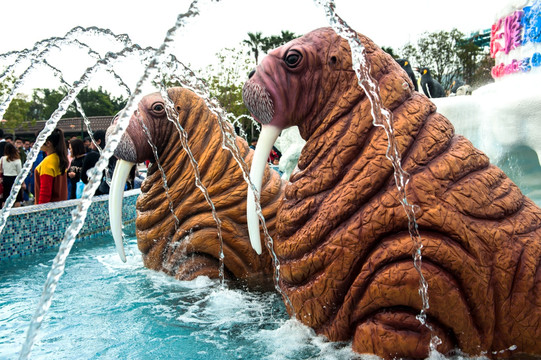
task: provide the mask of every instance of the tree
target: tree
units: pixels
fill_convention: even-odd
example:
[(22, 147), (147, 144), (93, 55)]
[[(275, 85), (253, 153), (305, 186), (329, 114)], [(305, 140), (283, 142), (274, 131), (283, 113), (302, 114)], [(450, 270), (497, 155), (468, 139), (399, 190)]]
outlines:
[(250, 47), (250, 53), (254, 54), (256, 65), (258, 64), (259, 56), (261, 51), (267, 53), (271, 50), (276, 48), (294, 39), (298, 36), (292, 32), (286, 30), (282, 30), (280, 35), (272, 35), (268, 37), (263, 37), (261, 32), (252, 33), (248, 32), (249, 39), (242, 42)]
[[(11, 75), (7, 75), (3, 81), (1, 82), (0, 83), (0, 97), (3, 97), (4, 95), (8, 93), (9, 90), (13, 85), (15, 81), (15, 78)], [(4, 99), (2, 98), (2, 102)]]
[[(99, 87), (98, 90), (88, 89), (84, 89), (77, 95), (86, 116), (109, 116), (114, 115), (124, 107), (126, 103), (123, 97), (113, 98), (111, 94)], [(67, 88), (61, 88), (57, 90), (45, 89), (36, 89), (33, 94), (32, 103), (30, 107), (30, 117), (39, 120), (50, 118), (52, 114), (57, 108), (61, 100), (67, 95)], [(74, 103), (72, 103), (62, 118), (80, 117), (81, 115), (77, 110)]]
[(431, 69), (432, 75), (436, 80), (442, 84), (444, 88), (449, 88), (454, 79), (460, 79), (470, 83), (473, 79), (487, 51), (478, 46), (470, 40), (466, 39), (463, 33), (454, 28), (451, 32), (442, 31), (431, 33), (424, 33), (417, 41), (416, 46), (408, 42), (404, 47), (400, 49), (401, 57), (416, 63), (420, 67), (425, 66)]
[(462, 75), (464, 81), (469, 84), (473, 84), (475, 74), (485, 56), (482, 49), (471, 40), (469, 41), (458, 44), (457, 54), (459, 61), (461, 65)]
[(261, 49), (266, 53), (270, 52), (269, 51), (289, 42), (297, 37), (294, 33), (286, 30), (282, 30), (280, 35), (272, 35), (268, 37), (263, 38), (263, 44)]
[(49, 119), (53, 113), (57, 108), (60, 101), (64, 98), (67, 91), (65, 90), (53, 90), (45, 88), (46, 89), (38, 89), (34, 90), (32, 97), (32, 101), (33, 103), (30, 108), (30, 115), (32, 119), (41, 120)]
[(453, 79), (459, 75), (461, 65), (457, 53), (459, 41), (465, 36), (460, 31), (454, 29), (450, 32), (441, 31), (430, 34), (425, 33), (418, 41), (419, 59), (419, 63), (423, 66), (429, 66), (433, 72), (433, 77), (442, 84), (445, 89), (449, 87)]
[[(234, 117), (239, 119), (240, 125), (243, 131), (252, 135), (253, 131), (252, 121), (242, 115), (249, 115), (249, 112), (244, 105), (242, 98), (242, 89), (245, 82), (248, 78), (248, 74), (255, 66), (248, 52), (244, 50), (242, 44), (239, 44), (240, 50), (233, 48), (225, 48), (221, 50), (216, 54), (217, 60), (217, 64), (208, 66), (200, 75), (207, 82), (211, 96), (218, 100), (223, 109)], [(236, 119), (229, 119), (232, 121)]]
[(382, 46), (381, 49), (385, 52), (391, 56), (395, 59), (399, 59), (398, 55), (396, 55), (392, 47), (388, 47)]
[(8, 132), (14, 134), (18, 130), (22, 128), (28, 128), (28, 126), (33, 124), (36, 122), (29, 119), (29, 111), (31, 103), (26, 100), (26, 96), (22, 94), (17, 94), (11, 102), (4, 115), (4, 119), (7, 121), (3, 124), (3, 128)]
[(259, 54), (261, 50), (261, 49), (264, 44), (264, 40), (261, 32), (256, 32), (255, 34), (248, 31), (248, 35), (249, 39), (242, 40), (244, 41), (242, 42), (250, 47), (250, 52), (254, 55), (256, 66), (258, 63)]
[[(30, 120), (29, 113), (31, 102), (27, 101), (27, 97), (23, 94), (16, 94), (10, 103), (3, 116), (2, 128), (6, 130), (9, 133), (15, 134), (15, 131), (22, 128), (26, 128), (34, 123), (34, 122)], [(0, 101), (4, 101), (6, 96), (9, 92), (16, 80), (13, 75), (7, 75), (0, 84)]]
[(401, 56), (399, 57), (407, 60), (411, 63), (415, 63), (419, 66), (419, 62), (418, 60), (419, 56), (417, 50), (414, 45), (412, 45), (409, 41), (404, 47), (400, 49)]
[[(112, 98), (111, 94), (99, 87), (98, 90), (84, 89), (77, 96), (81, 104), (86, 116), (103, 116), (114, 115), (126, 105), (126, 101), (122, 97), (118, 98)], [(70, 107), (70, 110), (63, 116), (66, 118), (82, 116), (77, 111), (74, 111), (74, 107)]]
[(494, 60), (489, 53), (486, 53), (481, 60), (477, 63), (477, 67), (475, 71), (472, 76), (471, 80), (470, 85), (475, 89), (490, 83), (495, 82), (491, 74), (491, 70), (494, 65)]

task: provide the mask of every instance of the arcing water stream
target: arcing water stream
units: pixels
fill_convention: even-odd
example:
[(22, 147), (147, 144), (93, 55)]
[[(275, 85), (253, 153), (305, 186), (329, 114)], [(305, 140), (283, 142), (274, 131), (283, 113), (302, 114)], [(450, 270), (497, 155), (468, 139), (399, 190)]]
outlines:
[[(53, 295), (59, 280), (64, 271), (65, 261), (84, 222), (87, 211), (91, 203), (91, 198), (99, 184), (100, 177), (128, 125), (128, 114), (132, 112), (135, 106), (133, 98), (139, 94), (142, 86), (155, 71), (156, 67), (166, 55), (168, 44), (173, 38), (178, 29), (184, 25), (187, 20), (199, 14), (196, 1), (192, 2), (187, 12), (178, 16), (175, 26), (169, 30), (160, 48), (156, 51), (154, 56), (129, 99), (126, 108), (121, 113), (114, 129), (109, 135), (108, 142), (95, 167), (88, 172), (91, 174), (89, 183), (85, 188), (80, 202), (72, 216), (72, 223), (67, 229), (58, 254), (55, 258), (52, 268), (48, 275), (44, 290), (38, 307), (28, 330), (27, 337), (20, 354), (20, 359), (28, 358), (35, 338), (45, 315), (51, 303)], [(27, 176), (30, 166), (36, 159), (38, 150), (55, 127), (57, 122), (65, 112), (76, 96), (87, 84), (93, 74), (100, 68), (104, 66), (110, 66), (111, 60), (118, 59), (119, 55), (108, 53), (105, 59), (97, 62), (95, 66), (87, 70), (62, 101), (47, 123), (37, 140), (24, 167), (23, 173), (17, 177), (15, 187), (19, 185), (18, 192), (23, 179)], [(1, 114), (11, 99), (7, 100), (0, 109)], [(3, 218), (1, 230), (8, 215)], [(16, 92), (12, 91), (11, 98)], [(119, 54), (123, 55), (124, 50)]]
[[(16, 180), (6, 207), (2, 210), (0, 218), (0, 233), (3, 228), (21, 185), (38, 155), (39, 149), (51, 133), (70, 104), (75, 101), (79, 92), (86, 87), (93, 76), (101, 70), (111, 72), (120, 85), (124, 86), (130, 96), (126, 107), (119, 115), (116, 126), (109, 136), (107, 145), (100, 155), (100, 159), (91, 172), (90, 182), (85, 188), (80, 202), (72, 215), (72, 223), (67, 230), (46, 282), (41, 300), (28, 331), (27, 338), (20, 355), (21, 360), (28, 358), (35, 338), (45, 315), (50, 306), (55, 289), (63, 273), (66, 259), (78, 233), (84, 223), (91, 199), (99, 184), (101, 175), (128, 125), (129, 116), (136, 106), (134, 99), (139, 95), (144, 84), (165, 74), (177, 74), (175, 79), (204, 98), (208, 106), (216, 115), (223, 133), (223, 148), (231, 152), (243, 172), (245, 180), (254, 193), (256, 200), (256, 209), (266, 237), (265, 244), (273, 256), (274, 262), (276, 288), (288, 303), (289, 300), (278, 286), (280, 274), (280, 265), (273, 249), (273, 241), (266, 228), (259, 201), (259, 194), (249, 178), (249, 171), (236, 146), (234, 129), (226, 119), (230, 118), (210, 96), (206, 86), (190, 71), (186, 69), (172, 56), (167, 53), (168, 44), (172, 41), (179, 30), (190, 19), (200, 14), (195, 0), (187, 12), (178, 16), (174, 27), (169, 30), (159, 50), (142, 49), (136, 45), (132, 45), (130, 39), (124, 35), (116, 36), (109, 31), (92, 28), (86, 30), (79, 27), (72, 30), (63, 38), (53, 38), (37, 43), (34, 49), (17, 53), (17, 60), (0, 76), (0, 80), (25, 59), (31, 59), (31, 64), (15, 84), (11, 92), (0, 104), (0, 116), (3, 114), (28, 75), (33, 72), (37, 64), (46, 63), (43, 59), (45, 54), (53, 47), (60, 46), (65, 43), (78, 44), (97, 60), (94, 66), (88, 69), (73, 86), (46, 124), (30, 153), (21, 173)], [(410, 232), (415, 245), (414, 262), (421, 278), (421, 295), (423, 299), (423, 309), (418, 319), (424, 324), (428, 307), (427, 285), (421, 271), (421, 251), (422, 247), (415, 220), (414, 206), (408, 203), (405, 192), (408, 176), (401, 168), (398, 153), (393, 139), (392, 120), (389, 114), (381, 105), (375, 83), (369, 77), (369, 69), (363, 56), (363, 49), (350, 28), (335, 14), (333, 2), (315, 1), (324, 7), (330, 23), (338, 33), (350, 41), (355, 69), (359, 78), (359, 84), (366, 92), (372, 103), (372, 114), (375, 120), (375, 125), (384, 127), (390, 140), (388, 155), (394, 166), (396, 183), (402, 197), (401, 201), (410, 221)], [(138, 55), (147, 66), (145, 72), (137, 84), (135, 90), (131, 93), (120, 77), (114, 72), (113, 65), (125, 57), (134, 54)], [(108, 53), (103, 59), (85, 44), (79, 42), (75, 37), (82, 32), (88, 31), (111, 35), (125, 47), (119, 53)], [(199, 181), (198, 186), (204, 194), (210, 206), (214, 207), (203, 184)], [(171, 119), (177, 126), (181, 139), (184, 139), (182, 129), (172, 113)], [(221, 271), (223, 275), (223, 247), (220, 255)], [(197, 171), (197, 163), (192, 155), (192, 165)], [(220, 220), (214, 216), (216, 222), (220, 234)], [(433, 338), (431, 347), (437, 346), (437, 338)], [(183, 147), (190, 156), (189, 149), (183, 140)], [(82, 107), (78, 104), (77, 108), (84, 115)], [(14, 55), (11, 53), (0, 56), (4, 57)], [(84, 119), (88, 126), (88, 119)]]
[[(365, 50), (356, 33), (342, 18), (336, 14), (334, 0), (314, 0), (316, 4), (323, 7), (329, 23), (336, 33), (348, 41), (351, 49), (353, 69), (357, 76), (359, 84), (366, 94), (371, 104), (371, 113), (374, 125), (381, 127), (385, 130), (389, 142), (386, 155), (393, 165), (395, 182), (400, 197), (400, 201), (408, 218), (409, 233), (414, 245), (413, 259), (415, 268), (419, 274), (420, 287), (419, 291), (423, 304), (420, 314), (416, 317), (422, 324), (432, 331), (431, 327), (426, 321), (426, 312), (429, 308), (428, 284), (422, 272), (422, 245), (415, 214), (415, 205), (409, 203), (406, 194), (406, 186), (409, 180), (409, 174), (402, 169), (400, 156), (392, 124), (392, 113), (384, 108), (379, 93), (378, 85), (370, 75), (370, 66), (366, 59)], [(430, 344), (430, 351), (434, 351), (441, 341), (436, 335), (432, 334)]]

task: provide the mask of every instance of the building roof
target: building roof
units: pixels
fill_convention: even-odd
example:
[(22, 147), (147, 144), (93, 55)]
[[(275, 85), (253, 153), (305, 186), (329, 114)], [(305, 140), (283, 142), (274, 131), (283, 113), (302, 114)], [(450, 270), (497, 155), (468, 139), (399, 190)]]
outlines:
[[(57, 125), (57, 127), (62, 129), (66, 135), (75, 135), (88, 134), (88, 129), (82, 116), (77, 118), (72, 118), (60, 119)], [(26, 128), (22, 127), (15, 131), (16, 135), (22, 137), (33, 138), (44, 128), (46, 121), (37, 121), (32, 125), (28, 125)], [(98, 116), (96, 117), (88, 117), (90, 124), (90, 128), (92, 132), (99, 130), (105, 130), (110, 126), (113, 116)], [(2, 125), (1, 127), (5, 129)]]

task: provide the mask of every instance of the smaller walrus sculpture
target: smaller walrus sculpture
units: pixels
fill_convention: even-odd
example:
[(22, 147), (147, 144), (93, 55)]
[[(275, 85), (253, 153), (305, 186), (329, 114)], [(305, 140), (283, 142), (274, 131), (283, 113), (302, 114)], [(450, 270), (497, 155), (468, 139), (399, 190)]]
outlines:
[[(416, 205), (418, 229), (422, 239), (422, 272), (428, 283), (429, 305), (426, 321), (433, 331), (421, 325), (416, 318), (423, 306), (419, 291), (419, 273), (415, 270), (412, 255), (415, 247), (408, 231), (408, 221), (395, 185), (392, 165), (385, 155), (388, 141), (383, 128), (373, 126), (370, 104), (353, 71), (349, 44), (329, 28), (316, 30), (269, 53), (252, 73), (243, 90), (244, 102), (263, 127), (256, 154), (268, 128), (274, 137), (284, 128), (297, 124), (306, 144), (298, 161), (298, 171), (292, 174), (276, 219), (275, 251), (280, 261), (280, 285), (294, 308), (287, 308), (302, 322), (334, 341), (352, 341), (354, 351), (385, 357), (424, 358), (428, 356), (431, 336), (436, 334), (441, 340), (438, 351), (446, 355), (457, 349), (471, 355), (484, 355), (491, 358), (541, 356), (541, 209), (522, 194), (516, 185), (465, 138), (454, 134), (453, 126), (424, 95), (414, 91), (409, 77), (392, 58), (363, 35), (358, 35), (365, 48), (372, 76), (378, 84), (383, 105), (392, 112), (394, 132), (404, 168), (411, 176), (406, 188), (409, 202)], [(251, 236), (251, 241), (257, 243), (259, 238)]]
[[(137, 204), (136, 233), (139, 247), (146, 267), (166, 273), (179, 279), (188, 280), (201, 275), (218, 278), (220, 246), (216, 224), (210, 206), (196, 184), (193, 166), (180, 141), (179, 131), (173, 122), (168, 120), (164, 101), (159, 93), (146, 95), (140, 102), (115, 153), (121, 165), (128, 161), (128, 169), (134, 164), (149, 160), (154, 163), (149, 169), (147, 179), (143, 182)], [(246, 224), (246, 196), (247, 186), (240, 168), (229, 151), (222, 148), (222, 136), (216, 116), (210, 111), (203, 100), (190, 90), (179, 88), (168, 89), (169, 97), (174, 103), (180, 125), (187, 133), (189, 147), (198, 164), (201, 182), (207, 189), (221, 223), (224, 256), (225, 276), (230, 279), (270, 278), (269, 274), (273, 271), (269, 255), (265, 252), (259, 257), (250, 246)], [(278, 173), (265, 169), (265, 185), (261, 197), (261, 206), (270, 232), (274, 231), (274, 220), (278, 204), (276, 200), (282, 197), (283, 183)], [(242, 138), (237, 137), (236, 144), (247, 164), (251, 163), (253, 152)], [(164, 171), (162, 175), (155, 161), (152, 146), (142, 124), (149, 130), (150, 140), (156, 147), (159, 161)], [(110, 198), (115, 198), (117, 192), (123, 190), (125, 178), (112, 185)], [(169, 189), (166, 194), (163, 179), (164, 174)], [(111, 227), (120, 229), (121, 219)], [(121, 209), (111, 209), (112, 213), (121, 213)], [(121, 172), (118, 164), (115, 173)]]

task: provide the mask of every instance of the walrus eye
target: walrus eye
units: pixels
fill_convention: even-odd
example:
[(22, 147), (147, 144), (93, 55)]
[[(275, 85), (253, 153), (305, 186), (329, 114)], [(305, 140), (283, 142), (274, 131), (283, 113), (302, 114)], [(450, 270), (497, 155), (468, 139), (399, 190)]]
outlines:
[(163, 104), (159, 102), (154, 104), (153, 104), (151, 108), (153, 112), (159, 114), (165, 111), (165, 108)]
[(284, 60), (287, 66), (291, 68), (293, 68), (297, 66), (300, 62), (302, 58), (302, 56), (298, 51), (294, 50), (291, 50), (286, 56)]

